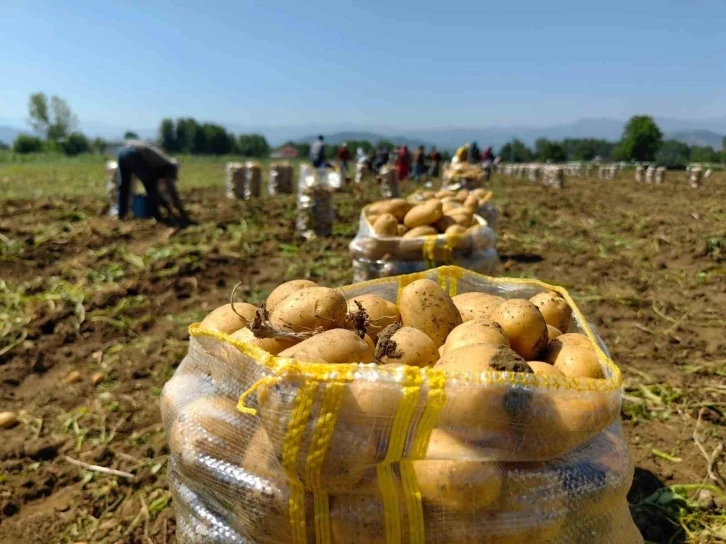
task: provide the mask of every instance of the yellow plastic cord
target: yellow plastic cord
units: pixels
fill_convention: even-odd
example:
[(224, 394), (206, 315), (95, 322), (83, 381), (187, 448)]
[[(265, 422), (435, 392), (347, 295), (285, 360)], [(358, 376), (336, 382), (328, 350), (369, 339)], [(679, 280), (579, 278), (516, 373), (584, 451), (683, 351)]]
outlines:
[(238, 411), (253, 416), (257, 414), (257, 410), (246, 406), (246, 402), (249, 396), (256, 392), (261, 386), (274, 383), (278, 380), (279, 376), (277, 374), (272, 376), (267, 376), (260, 379), (256, 382), (239, 397), (237, 407)]
[(401, 460), (399, 464), (405, 503), (407, 510), (409, 526), (409, 540), (410, 544), (424, 544), (425, 540), (425, 529), (421, 495), (413, 465), (410, 460)]
[(398, 406), (393, 420), (385, 459), (377, 465), (377, 476), (383, 502), (387, 544), (397, 544), (401, 542), (401, 515), (395, 479), (391, 464), (400, 461), (408, 437), (410, 424), (419, 401), (422, 378), (422, 374), (419, 368), (407, 366), (402, 383), (403, 396)]

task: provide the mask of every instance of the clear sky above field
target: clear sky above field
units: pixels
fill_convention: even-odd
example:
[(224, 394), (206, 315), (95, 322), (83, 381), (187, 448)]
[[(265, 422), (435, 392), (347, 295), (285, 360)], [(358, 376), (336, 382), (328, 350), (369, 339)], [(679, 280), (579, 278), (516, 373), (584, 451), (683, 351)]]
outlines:
[(251, 125), (283, 125), (339, 121), (412, 128), (424, 126), (514, 124), (544, 125), (587, 117), (624, 117), (636, 112), (683, 118), (704, 118), (726, 114), (726, 79), (724, 43), (726, 4), (723, 0), (667, 2), (660, 0), (563, 1), (455, 2), (426, 1), (414, 2), (364, 1), (353, 7), (343, 2), (306, 2), (283, 0), (252, 3), (232, 0), (187, 3), (154, 1), (54, 2), (4, 0), (0, 18), (0, 120), (25, 118), (29, 93), (40, 91), (65, 97), (82, 120), (154, 128), (162, 117), (188, 115), (204, 120)]

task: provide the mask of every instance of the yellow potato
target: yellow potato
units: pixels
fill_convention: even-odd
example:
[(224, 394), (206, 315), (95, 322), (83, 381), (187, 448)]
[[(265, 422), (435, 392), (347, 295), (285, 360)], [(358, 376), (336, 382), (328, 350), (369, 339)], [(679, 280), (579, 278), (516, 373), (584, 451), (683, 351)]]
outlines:
[(331, 498), (330, 507), (330, 527), (332, 544), (386, 544), (386, 528), (383, 505), (377, 495), (372, 496), (360, 495), (340, 495)]
[(486, 189), (480, 188), (476, 188), (471, 191), (471, 194), (476, 196), (479, 200), (485, 198), (488, 193)]
[(300, 342), (296, 340), (277, 338), (257, 338), (250, 329), (246, 327), (232, 334), (231, 337), (235, 339), (258, 347), (273, 355), (277, 355), (282, 351), (287, 349)]
[(455, 197), (458, 201), (463, 203), (467, 199), (469, 195), (469, 191), (465, 189), (462, 189), (457, 192)]
[(471, 209), (472, 211), (476, 210), (479, 206), (479, 200), (476, 195), (470, 193), (464, 201), (464, 206), (467, 208)]
[(450, 210), (445, 214), (451, 216), (459, 214), (466, 215), (470, 221), (473, 215), (472, 210), (460, 204), (459, 207)]
[(247, 471), (259, 477), (281, 479), (285, 478), (281, 462), (283, 458), (276, 449), (271, 441), (267, 432), (263, 427), (258, 427), (245, 449), (242, 459), (242, 466)]
[(438, 349), (432, 340), (421, 330), (411, 327), (402, 327), (389, 336), (383, 335), (378, 342), (376, 354), (382, 364), (388, 363), (421, 367), (432, 366), (439, 358)]
[(448, 198), (456, 198), (457, 195), (456, 192), (449, 190), (438, 190), (440, 191), (436, 192), (434, 196), (439, 199)]
[(443, 214), (441, 201), (435, 199), (422, 204), (415, 206), (407, 212), (403, 220), (404, 225), (410, 229), (420, 226), (430, 225), (436, 222)]
[(339, 291), (325, 287), (310, 287), (296, 292), (282, 300), (270, 314), (270, 320), (273, 326), (291, 329), (296, 332), (310, 332), (320, 328), (324, 330), (344, 327), (347, 310), (347, 303), (344, 297)]
[(571, 377), (604, 378), (604, 375), (600, 363), (594, 350), (591, 346), (586, 346), (573, 343), (564, 343), (560, 340), (566, 335), (563, 335), (549, 343), (544, 354), (544, 360), (548, 363), (552, 364), (566, 375)]
[(521, 299), (510, 299), (502, 303), (492, 314), (490, 318), (501, 325), (509, 339), (512, 349), (526, 360), (535, 360), (548, 343), (547, 328), (544, 319), (536, 306), (527, 300)]
[(473, 218), (469, 215), (464, 213), (458, 212), (451, 212), (446, 215), (451, 218), (456, 224), (461, 226), (465, 228), (471, 226)]
[(562, 335), (562, 333), (559, 329), (548, 324), (547, 326), (548, 334), (548, 338), (550, 341)]
[(401, 224), (398, 224), (397, 227), (397, 236), (403, 236), (408, 230), (408, 229), (405, 225)]
[(404, 239), (416, 238), (418, 237), (436, 235), (439, 233), (437, 229), (431, 226), (419, 226), (410, 229), (401, 237)]
[(398, 240), (394, 239), (383, 239), (375, 237), (366, 237), (355, 240), (355, 246), (350, 248), (354, 256), (361, 256), (371, 260), (376, 261), (380, 259), (385, 255), (396, 249)]
[(465, 322), (453, 329), (446, 339), (445, 346), (446, 351), (453, 350), (471, 344), (482, 344), (499, 345), (509, 347), (509, 341), (504, 331), (499, 324), (488, 320), (478, 319), (473, 319)]
[(445, 215), (447, 211), (448, 211), (459, 208), (461, 205), (458, 201), (454, 200), (447, 200), (442, 203), (442, 210)]
[[(522, 372), (531, 373), (531, 369), (527, 366), (526, 362), (508, 347), (500, 345), (478, 343), (480, 344), (470, 344), (450, 350), (447, 348), (444, 355), (434, 366), (439, 370), (458, 372), (466, 372), (477, 375), (483, 372), (492, 371)], [(464, 398), (456, 401), (466, 402)]]
[(412, 207), (412, 205), (404, 199), (400, 198), (395, 198), (386, 200), (375, 202), (366, 207), (367, 215), (373, 214), (380, 215), (388, 213), (393, 215), (400, 222), (406, 214)]
[(435, 191), (425, 191), (423, 192), (422, 193), (422, 197), (425, 199), (431, 199), (435, 197)]
[(592, 348), (593, 344), (591, 340), (584, 334), (578, 333), (565, 333), (560, 335), (557, 339), (561, 344), (576, 345), (581, 346), (588, 347)]
[(452, 224), (452, 225), (447, 228), (446, 227), (445, 234), (448, 235), (465, 235), (466, 231), (466, 229), (460, 225), (456, 224)]
[(373, 361), (373, 352), (370, 345), (353, 331), (346, 329), (332, 329), (313, 336), (279, 353), (279, 357), (293, 358), (304, 361), (315, 362), (323, 362), (333, 364), (364, 363), (369, 363)]
[(548, 325), (555, 327), (561, 331), (566, 332), (569, 328), (571, 319), (572, 311), (568, 304), (561, 296), (556, 293), (540, 293), (530, 298), (530, 302), (539, 308), (540, 312)]
[(292, 280), (279, 285), (268, 295), (266, 302), (266, 309), (271, 313), (280, 302), (292, 294), (303, 289), (311, 287), (317, 287), (316, 283), (310, 280), (299, 279), (297, 280)]
[(491, 315), (505, 300), (504, 298), (486, 293), (476, 292), (469, 292), (456, 295), (452, 299), (460, 313), (464, 322), (474, 319), (489, 319)]
[(437, 230), (442, 233), (446, 231), (450, 227), (457, 224), (455, 220), (451, 217), (447, 215), (443, 215), (434, 225)]
[(380, 332), (388, 326), (394, 323), (400, 323), (400, 314), (397, 306), (393, 303), (377, 295), (371, 294), (365, 294), (347, 300), (348, 312), (349, 317), (359, 310), (356, 302), (360, 303), (368, 316), (368, 324), (366, 331), (373, 341), (377, 341)]
[(391, 213), (386, 213), (379, 216), (373, 224), (372, 227), (377, 236), (396, 236), (398, 231), (397, 229), (398, 223), (396, 218)]
[(462, 318), (452, 299), (443, 290), (438, 283), (428, 279), (421, 279), (413, 282), (405, 287), (401, 293), (399, 307), (403, 325), (407, 327), (414, 327), (426, 333), (433, 341), (437, 348), (442, 345), (450, 332), (458, 325), (462, 324)]
[(534, 373), (534, 374), (538, 374), (558, 376), (564, 376), (565, 374), (560, 370), (551, 364), (545, 362), (539, 361), (528, 361), (527, 363)]
[(229, 303), (223, 305), (217, 308), (208, 314), (201, 323), (202, 328), (218, 331), (229, 334), (246, 326), (248, 322), (253, 320), (257, 311), (257, 307), (251, 304), (242, 302), (234, 302), (234, 308), (242, 317), (236, 314)]

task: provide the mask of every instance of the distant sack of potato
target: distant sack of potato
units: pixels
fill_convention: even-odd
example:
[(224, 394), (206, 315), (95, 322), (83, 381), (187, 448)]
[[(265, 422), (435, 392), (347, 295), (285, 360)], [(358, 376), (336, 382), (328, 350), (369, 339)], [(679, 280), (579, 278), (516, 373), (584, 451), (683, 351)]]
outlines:
[[(625, 497), (633, 472), (618, 425), (622, 377), (602, 344), (565, 290), (533, 280), (489, 278), (457, 267), (448, 266), (420, 273), (330, 289), (308, 280), (292, 280), (276, 287), (261, 306), (244, 302), (224, 303), (190, 328), (190, 349), (160, 398), (170, 450), (170, 483), (175, 501), (180, 542), (510, 542), (582, 542), (585, 536), (594, 542), (638, 542)], [(401, 219), (417, 228), (430, 226), (422, 217), (439, 209), (436, 205), (409, 216), (413, 207), (390, 201), (378, 226), (392, 232)]]
[(458, 202), (454, 205), (444, 205), (440, 199), (431, 198), (416, 204), (397, 197), (372, 203), (362, 210), (358, 233), (349, 246), (353, 261), (354, 282), (421, 271), (447, 264), (455, 264), (477, 272), (491, 274), (498, 263), (495, 234), (484, 219), (474, 213), (474, 208)]

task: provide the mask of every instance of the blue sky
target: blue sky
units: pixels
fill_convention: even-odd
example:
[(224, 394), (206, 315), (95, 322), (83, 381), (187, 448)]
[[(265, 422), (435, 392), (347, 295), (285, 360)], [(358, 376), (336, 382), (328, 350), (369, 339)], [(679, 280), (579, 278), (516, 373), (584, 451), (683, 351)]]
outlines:
[(342, 122), (410, 128), (440, 126), (543, 125), (568, 122), (583, 117), (623, 117), (636, 113), (691, 119), (726, 115), (726, 80), (724, 40), (726, 4), (723, 0), (685, 2), (640, 0), (597, 2), (584, 1), (432, 2), (302, 2), (298, 0), (178, 2), (93, 1), (53, 2), (3, 0), (0, 14), (0, 120), (25, 118), (29, 93), (41, 90), (65, 97), (82, 120), (141, 128), (156, 127), (162, 117), (187, 115), (209, 121), (250, 126)]

